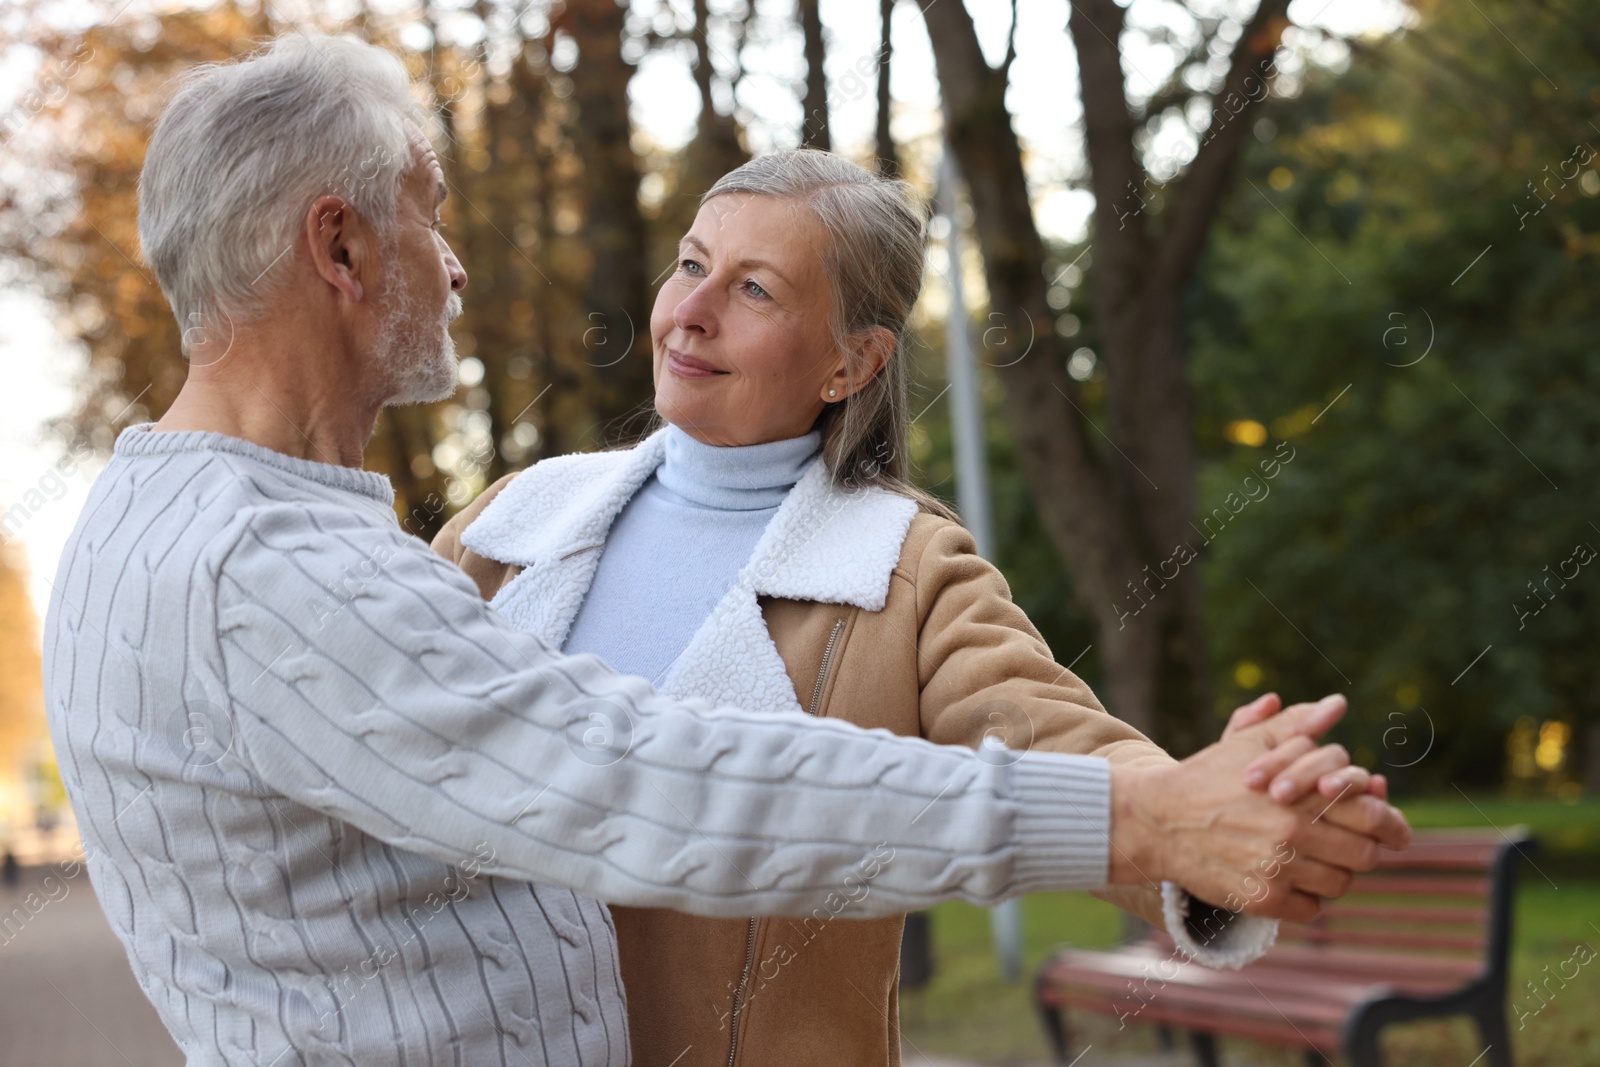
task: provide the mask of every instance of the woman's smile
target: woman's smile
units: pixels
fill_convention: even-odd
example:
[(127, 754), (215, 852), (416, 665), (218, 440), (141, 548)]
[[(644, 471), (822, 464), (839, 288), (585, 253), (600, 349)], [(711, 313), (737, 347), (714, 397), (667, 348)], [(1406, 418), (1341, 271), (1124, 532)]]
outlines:
[(668, 347), (666, 351), (668, 370), (676, 376), (684, 378), (705, 378), (727, 374), (728, 372), (707, 361)]

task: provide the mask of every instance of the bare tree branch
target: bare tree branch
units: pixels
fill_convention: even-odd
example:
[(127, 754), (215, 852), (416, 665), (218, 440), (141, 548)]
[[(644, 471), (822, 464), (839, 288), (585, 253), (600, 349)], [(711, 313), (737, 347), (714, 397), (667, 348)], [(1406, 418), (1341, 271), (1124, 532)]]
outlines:
[(1136, 117), (1141, 121), (1148, 121), (1159, 116), (1169, 108), (1186, 106), (1188, 101), (1202, 94), (1190, 88), (1184, 79), (1185, 72), (1195, 64), (1206, 59), (1216, 35), (1214, 26), (1209, 32), (1202, 32), (1200, 40), (1188, 50), (1174, 67), (1166, 82), (1150, 97), (1138, 111)]
[(1189, 277), (1203, 248), (1209, 227), (1252, 125), (1251, 117), (1268, 94), (1275, 67), (1274, 56), (1288, 21), (1286, 13), (1290, 0), (1263, 0), (1233, 49), (1229, 72), (1199, 149), (1178, 186), (1157, 265), (1158, 285), (1177, 286)]
[[(1068, 26), (1078, 54), (1087, 157), (1091, 168), (1090, 187), (1095, 198), (1094, 227), (1098, 240), (1095, 252), (1097, 301), (1115, 316), (1138, 299), (1141, 268), (1150, 256), (1148, 219), (1139, 208), (1148, 177), (1136, 156), (1134, 141), (1135, 122), (1127, 106), (1119, 43), (1125, 20), (1125, 9), (1112, 0), (1074, 0)], [(1102, 240), (1109, 234), (1118, 234), (1116, 241)]]
[(1011, 7), (1011, 21), (1006, 54), (998, 69), (1001, 76), (1007, 80), (1009, 79), (1009, 72), (1016, 57), (1019, 0), (1012, 0)]

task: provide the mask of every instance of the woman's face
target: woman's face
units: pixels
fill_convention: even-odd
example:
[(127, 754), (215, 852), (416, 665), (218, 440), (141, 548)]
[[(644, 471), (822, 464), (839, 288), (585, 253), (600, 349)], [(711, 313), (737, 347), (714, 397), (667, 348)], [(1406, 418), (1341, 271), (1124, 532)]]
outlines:
[(842, 400), (849, 390), (848, 377), (829, 328), (833, 297), (820, 254), (828, 233), (807, 209), (772, 196), (728, 192), (705, 203), (680, 244), (678, 267), (658, 292), (651, 319), (656, 409), (664, 419), (705, 443), (724, 446), (754, 444), (795, 437), (809, 432), (827, 402)]

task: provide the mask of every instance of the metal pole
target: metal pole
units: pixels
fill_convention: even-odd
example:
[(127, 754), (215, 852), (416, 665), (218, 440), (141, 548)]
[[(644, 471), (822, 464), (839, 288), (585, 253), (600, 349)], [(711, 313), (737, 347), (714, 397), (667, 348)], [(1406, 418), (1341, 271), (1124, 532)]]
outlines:
[[(956, 472), (957, 505), (963, 521), (974, 537), (978, 553), (986, 559), (993, 559), (994, 539), (988, 480), (981, 391), (968, 323), (961, 274), (961, 232), (956, 210), (956, 190), (959, 178), (955, 162), (946, 146), (935, 203), (949, 225), (946, 241), (949, 305), (945, 325), (950, 404)], [(1023, 935), (1021, 901), (1012, 898), (991, 910), (991, 926), (1002, 976), (1009, 982), (1020, 979)]]
[(980, 386), (968, 325), (968, 317), (961, 277), (961, 235), (955, 207), (955, 187), (959, 179), (953, 158), (947, 152), (942, 163), (937, 198), (939, 212), (946, 218), (949, 229), (946, 241), (949, 307), (945, 325), (948, 381), (955, 461), (958, 511), (976, 541), (978, 553), (986, 559), (992, 558), (994, 548)]

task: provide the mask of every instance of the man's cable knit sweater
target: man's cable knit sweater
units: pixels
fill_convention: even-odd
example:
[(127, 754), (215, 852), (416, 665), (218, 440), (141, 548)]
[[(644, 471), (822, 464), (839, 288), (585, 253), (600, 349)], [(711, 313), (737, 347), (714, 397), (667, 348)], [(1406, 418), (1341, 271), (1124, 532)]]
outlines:
[(565, 656), (499, 620), (461, 573), (397, 526), (389, 483), (377, 474), (288, 457), (232, 437), (136, 427), (122, 434), (63, 554), (45, 630), (45, 685), (50, 727), (99, 897), (143, 987), (194, 1065), (626, 1064), (629, 1042), (608, 914), (594, 898), (715, 915), (806, 912), (886, 844), (895, 850), (860, 909), (890, 915), (956, 897), (986, 904), (1027, 891), (1099, 887), (1107, 876), (1109, 773), (1101, 758), (1032, 754), (1004, 761), (797, 714), (669, 699), (590, 656)]

